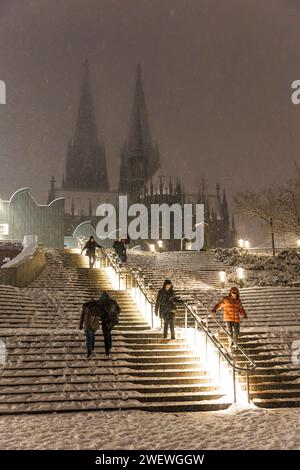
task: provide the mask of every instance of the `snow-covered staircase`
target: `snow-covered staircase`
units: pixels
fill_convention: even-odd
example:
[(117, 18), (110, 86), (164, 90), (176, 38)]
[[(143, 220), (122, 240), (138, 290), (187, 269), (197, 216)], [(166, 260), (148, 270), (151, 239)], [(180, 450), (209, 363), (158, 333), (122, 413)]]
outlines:
[[(129, 292), (114, 290), (104, 269), (88, 269), (86, 259), (76, 253), (51, 250), (47, 253), (47, 265), (39, 277), (25, 290), (0, 285), (0, 338), (5, 342), (7, 350), (7, 361), (0, 369), (0, 413), (19, 413), (92, 410), (136, 409), (154, 411), (199, 411), (225, 409), (229, 404), (200, 361), (182, 338), (171, 342), (163, 341), (161, 332), (151, 330), (141, 315)], [(85, 336), (77, 329), (82, 303), (92, 297), (97, 298), (104, 288), (120, 303), (122, 311), (119, 324), (113, 332), (113, 345), (112, 358), (106, 359), (102, 335), (98, 331), (95, 351), (90, 360), (86, 358)]]
[(146, 277), (153, 275), (153, 283), (156, 288), (160, 287), (164, 277), (174, 279), (174, 273), (180, 273), (180, 276), (176, 276), (176, 283), (177, 289), (181, 287), (185, 288), (188, 287), (201, 288), (203, 284), (218, 287), (220, 286), (219, 272), (224, 269), (224, 265), (216, 259), (212, 251), (202, 251), (198, 252), (192, 251), (178, 251), (158, 253), (156, 255), (149, 252), (134, 252), (132, 251), (128, 253), (128, 266), (135, 267), (142, 266)]
[[(300, 341), (300, 287), (255, 287), (240, 289), (242, 302), (248, 314), (248, 320), (242, 322), (241, 327), (240, 345), (243, 349), (257, 365), (256, 369), (250, 374), (250, 397), (256, 405), (264, 407), (300, 407), (300, 363), (293, 362), (293, 341)], [(216, 333), (227, 348), (227, 338), (219, 331), (213, 319), (209, 318), (208, 313), (221, 296), (228, 293), (231, 284), (227, 284), (225, 290), (216, 289), (219, 285), (218, 272), (225, 267), (219, 262), (215, 260), (213, 252), (172, 252), (159, 255), (133, 253), (128, 256), (130, 268), (141, 268), (146, 284), (155, 291), (161, 287), (165, 278), (172, 279), (175, 289), (180, 295), (184, 294), (186, 298), (196, 298), (202, 300), (198, 307), (198, 313), (207, 323), (212, 332)], [(185, 316), (185, 311), (184, 307), (179, 307), (177, 314), (177, 326), (184, 326)], [(236, 353), (236, 365), (244, 365), (241, 354)], [(193, 320), (189, 317), (187, 326), (193, 326)], [(297, 357), (300, 361), (300, 352)]]

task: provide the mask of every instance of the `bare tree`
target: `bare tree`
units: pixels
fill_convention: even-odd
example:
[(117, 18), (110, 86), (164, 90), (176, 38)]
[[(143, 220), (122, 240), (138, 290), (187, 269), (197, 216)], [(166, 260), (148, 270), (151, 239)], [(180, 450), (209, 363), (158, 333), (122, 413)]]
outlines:
[[(277, 224), (278, 219), (278, 214), (282, 213), (284, 206), (283, 196), (281, 188), (271, 188), (266, 190), (258, 191), (248, 190), (241, 192), (234, 196), (234, 201), (237, 207), (238, 213), (245, 216), (255, 217), (260, 219), (268, 224), (271, 232), (272, 250), (273, 256), (275, 256), (275, 238), (274, 234), (275, 230), (275, 224)], [(278, 224), (278, 230), (279, 228), (279, 222)]]
[(296, 235), (300, 236), (300, 174), (293, 179), (289, 181), (285, 186), (280, 189), (281, 210), (276, 214), (277, 223), (281, 231), (287, 233), (292, 233)]

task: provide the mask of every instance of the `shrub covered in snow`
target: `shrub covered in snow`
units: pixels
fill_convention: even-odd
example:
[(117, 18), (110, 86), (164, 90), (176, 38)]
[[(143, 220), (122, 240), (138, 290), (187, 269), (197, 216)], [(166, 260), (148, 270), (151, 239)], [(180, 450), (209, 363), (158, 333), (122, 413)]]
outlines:
[(218, 248), (214, 250), (216, 258), (223, 263), (228, 266), (228, 279), (232, 282), (236, 282), (235, 268), (238, 266), (243, 267), (246, 271), (246, 275), (245, 286), (291, 286), (300, 283), (300, 253), (294, 250), (283, 250), (275, 256), (259, 256), (242, 250), (237, 248), (227, 249)]

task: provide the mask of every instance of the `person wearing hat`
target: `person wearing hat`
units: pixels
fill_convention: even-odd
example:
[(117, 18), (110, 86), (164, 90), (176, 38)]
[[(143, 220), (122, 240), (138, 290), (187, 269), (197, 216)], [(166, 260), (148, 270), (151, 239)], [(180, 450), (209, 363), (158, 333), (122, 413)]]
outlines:
[(159, 316), (164, 322), (164, 339), (167, 339), (168, 333), (168, 329), (170, 328), (171, 335), (171, 339), (175, 341), (175, 327), (176, 305), (177, 301), (171, 280), (167, 279), (164, 282), (163, 286), (158, 292), (156, 300), (155, 309), (155, 314)]
[[(240, 331), (240, 316), (242, 315), (244, 319), (248, 318), (240, 299), (239, 289), (236, 287), (232, 287), (230, 290), (229, 295), (224, 297), (221, 301), (216, 304), (212, 311), (213, 318), (217, 311), (224, 309), (224, 320), (226, 324), (231, 337), (237, 343), (239, 337)], [(233, 341), (231, 341), (230, 347), (233, 348)]]
[(95, 240), (93, 236), (92, 235), (83, 247), (81, 251), (81, 255), (85, 249), (86, 251), (86, 256), (90, 257), (89, 258), (89, 267), (92, 268), (94, 267), (96, 260), (96, 248), (102, 249), (100, 248), (102, 248)]

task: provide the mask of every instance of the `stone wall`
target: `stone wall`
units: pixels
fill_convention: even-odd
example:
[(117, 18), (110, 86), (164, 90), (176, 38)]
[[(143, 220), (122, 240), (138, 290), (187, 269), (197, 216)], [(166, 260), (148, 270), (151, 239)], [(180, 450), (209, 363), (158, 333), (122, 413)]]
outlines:
[(24, 287), (30, 284), (40, 273), (43, 269), (46, 263), (45, 256), (45, 251), (43, 245), (32, 245), (27, 247), (15, 258), (1, 267), (0, 274), (0, 284), (10, 285), (18, 287)]

